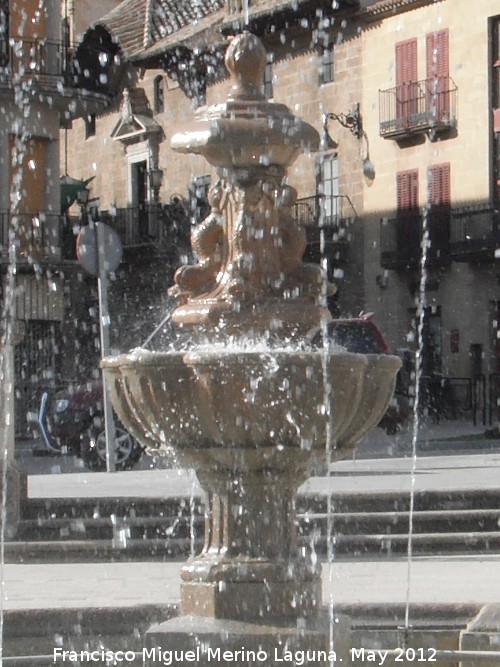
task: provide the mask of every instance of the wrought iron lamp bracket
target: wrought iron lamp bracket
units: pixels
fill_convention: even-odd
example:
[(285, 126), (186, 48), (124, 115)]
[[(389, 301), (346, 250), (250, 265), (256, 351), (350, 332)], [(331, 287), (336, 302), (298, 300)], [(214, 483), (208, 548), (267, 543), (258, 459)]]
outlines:
[(359, 103), (356, 103), (352, 110), (347, 113), (340, 113), (338, 114), (329, 112), (323, 115), (323, 127), (326, 132), (328, 124), (332, 119), (338, 122), (344, 127), (349, 129), (359, 140), (363, 134), (362, 122), (359, 107)]

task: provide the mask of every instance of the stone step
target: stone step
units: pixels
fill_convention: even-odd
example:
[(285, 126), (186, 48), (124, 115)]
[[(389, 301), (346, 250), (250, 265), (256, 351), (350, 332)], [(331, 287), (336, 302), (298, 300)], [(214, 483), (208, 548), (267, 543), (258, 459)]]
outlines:
[[(177, 540), (190, 537), (193, 532), (200, 537), (203, 531), (204, 519), (197, 514), (193, 517), (183, 515), (175, 517), (129, 517), (114, 519), (106, 517), (92, 519), (87, 518), (23, 520), (16, 536), (17, 541), (72, 541), (112, 539), (119, 541), (127, 538), (136, 539), (149, 539), (160, 538)], [(471, 510), (427, 511), (417, 511), (413, 513), (413, 533), (481, 532), (498, 530), (500, 523), (500, 510), (492, 509)], [(357, 534), (378, 533), (382, 534), (409, 533), (410, 512), (349, 512), (341, 513), (333, 512), (330, 518), (331, 528), (336, 534)], [(299, 535), (305, 537), (328, 533), (329, 514), (309, 512), (298, 516)]]
[(136, 498), (73, 498), (69, 500), (65, 498), (29, 498), (22, 503), (21, 510), (21, 516), (23, 520), (63, 519), (97, 519), (109, 517), (155, 517), (197, 514), (204, 516), (203, 504), (200, 498), (169, 497), (164, 499)]
[[(29, 499), (22, 504), (22, 519), (40, 521), (44, 519), (98, 519), (108, 517), (127, 517), (132, 519), (139, 517), (172, 517), (196, 515), (203, 516), (203, 498), (167, 497), (165, 499), (137, 498), (72, 498), (70, 502), (67, 498)], [(410, 510), (410, 494), (392, 491), (390, 492), (377, 492), (337, 494), (333, 491), (329, 499), (328, 494), (299, 494), (296, 505), (298, 514), (312, 513), (317, 514), (327, 513), (329, 508), (337, 514), (371, 512), (404, 512)], [(438, 511), (496, 509), (500, 510), (500, 488), (498, 489), (480, 489), (463, 492), (457, 492), (453, 490), (416, 493), (414, 499), (414, 511)]]
[[(168, 618), (177, 611), (173, 608), (146, 604), (142, 607), (114, 609), (82, 609), (75, 613), (66, 609), (20, 610), (11, 610), (4, 612), (4, 621), (2, 654), (5, 665), (17, 667), (38, 667), (43, 664), (54, 664), (53, 655), (54, 647), (59, 646), (67, 650), (98, 650), (104, 646), (120, 650), (141, 651), (144, 644), (144, 632), (152, 623)], [(111, 663), (92, 661), (92, 664), (106, 665)], [(37, 656), (53, 656), (50, 661)]]
[[(63, 499), (29, 500), (24, 504), (20, 526), (15, 541), (6, 544), (6, 558), (11, 562), (74, 562), (108, 558), (121, 560), (185, 558), (194, 546), (197, 551), (202, 545), (204, 521), (201, 499), (171, 498), (161, 499), (84, 499), (69, 503)], [(365, 555), (400, 553), (406, 551), (409, 528), (409, 499), (396, 493), (353, 494), (331, 498), (322, 495), (300, 495), (297, 502), (299, 540), (324, 554), (328, 551), (327, 536), (332, 532), (336, 553), (361, 557)], [(413, 549), (421, 554), (435, 553), (441, 549), (445, 552), (495, 552), (499, 550), (500, 492), (473, 491), (465, 494), (447, 491), (416, 495), (413, 516)], [(328, 505), (332, 508), (329, 516)]]
[[(322, 513), (299, 515), (299, 534), (303, 536), (319, 533), (326, 534), (330, 520), (330, 530), (337, 534), (355, 534), (378, 533), (385, 534), (402, 533), (407, 534), (410, 529), (410, 511), (381, 512), (347, 512), (341, 513), (333, 512), (330, 519), (328, 514)], [(466, 509), (464, 510), (443, 510), (415, 511), (412, 515), (412, 529), (415, 534), (424, 533), (472, 532), (494, 531), (499, 529), (500, 521), (500, 509)]]
[[(410, 494), (396, 491), (382, 492), (366, 492), (337, 494), (333, 491), (332, 496), (316, 494), (299, 495), (297, 501), (297, 511), (302, 514), (312, 510), (318, 513), (326, 513), (329, 507), (337, 513), (383, 511), (387, 512), (396, 511), (402, 512), (410, 510)], [(498, 489), (478, 489), (463, 491), (448, 490), (419, 492), (415, 493), (414, 500), (414, 511), (432, 511), (474, 509), (500, 509), (500, 488)], [(332, 483), (333, 489), (335, 483), (334, 478)], [(362, 481), (359, 486), (362, 490)]]
[(193, 530), (199, 533), (203, 531), (204, 520), (203, 516), (197, 515), (191, 517), (182, 515), (165, 517), (130, 517), (74, 518), (36, 519), (22, 520), (16, 535), (17, 540), (43, 541), (64, 540), (71, 540), (119, 539), (124, 535), (141, 539), (155, 537), (172, 538), (189, 537)]
[[(129, 608), (81, 609), (77, 611), (70, 609), (49, 609), (4, 612), (3, 645), (3, 660), (6, 667), (37, 667), (54, 664), (53, 655), (54, 646), (58, 645), (66, 649), (90, 651), (104, 647), (119, 650), (141, 651), (145, 644), (145, 633), (152, 623), (165, 620), (177, 614), (175, 606), (156, 606), (146, 604)], [(396, 647), (402, 645), (401, 629), (404, 623), (405, 607), (398, 604), (374, 605), (364, 604), (358, 605), (336, 606), (336, 612), (350, 615), (353, 627), (350, 645), (376, 650), (381, 647)], [(453, 604), (449, 605), (412, 605), (412, 623), (411, 638), (414, 646), (428, 646), (431, 635), (440, 649), (457, 650), (459, 646), (459, 634), (481, 609), (476, 605)], [(438, 667), (447, 667), (456, 663), (437, 661), (433, 663)], [(101, 667), (109, 666), (110, 662), (92, 661), (91, 664)], [(121, 664), (142, 665), (142, 660)]]
[[(86, 540), (11, 542), (5, 543), (5, 561), (9, 563), (81, 562), (152, 560), (184, 560), (192, 553), (198, 553), (202, 546), (202, 539), (179, 538), (170, 540), (154, 538), (146, 539), (128, 539), (121, 542), (114, 540)], [(393, 556), (408, 553), (408, 533), (361, 534), (335, 534), (330, 542), (332, 550), (328, 551), (328, 540), (326, 535), (320, 534), (314, 538), (301, 538), (299, 542), (322, 556), (353, 557)], [(500, 533), (496, 531), (472, 532), (420, 533), (412, 535), (412, 551), (414, 555), (456, 554), (460, 553), (491, 554), (500, 551)]]

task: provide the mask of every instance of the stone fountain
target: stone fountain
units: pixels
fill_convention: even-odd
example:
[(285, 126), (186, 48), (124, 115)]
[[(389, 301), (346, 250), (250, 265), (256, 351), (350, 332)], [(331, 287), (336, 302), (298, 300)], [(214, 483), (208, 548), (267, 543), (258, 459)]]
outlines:
[(292, 115), (286, 106), (267, 102), (260, 90), (267, 54), (258, 38), (246, 32), (232, 40), (225, 58), (233, 83), (227, 102), (198, 112), (194, 121), (171, 138), (174, 150), (202, 155), (217, 168), (219, 179), (210, 192), (211, 213), (191, 234), (199, 263), (178, 269), (172, 292), (180, 302), (172, 317), (179, 328), (189, 333), (190, 346), (158, 352), (138, 350), (102, 362), (115, 409), (123, 423), (142, 443), (155, 448), (174, 447), (184, 465), (194, 468), (207, 496), (204, 549), (182, 568), (181, 616), (149, 629), (150, 648), (177, 649), (176, 664), (273, 665), (284, 651), (325, 651), (308, 664), (325, 664), (331, 641), (322, 627), (321, 577), (318, 561), (297, 544), (294, 500), (298, 488), (308, 477), (311, 464), (324, 460), (327, 448), (334, 459), (345, 456), (384, 413), (393, 391), (400, 358), (384, 355), (363, 355), (310, 347), (310, 333), (331, 319), (324, 304), (325, 282), (319, 266), (302, 263), (306, 234), (292, 219), (296, 191), (284, 182), (287, 168), (301, 152), (318, 150), (319, 136), (311, 126)]

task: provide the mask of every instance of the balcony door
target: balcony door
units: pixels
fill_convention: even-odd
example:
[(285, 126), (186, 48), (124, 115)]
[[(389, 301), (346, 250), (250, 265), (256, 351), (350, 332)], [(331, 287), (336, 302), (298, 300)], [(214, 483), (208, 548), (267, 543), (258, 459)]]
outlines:
[(148, 209), (147, 205), (148, 199), (148, 193), (147, 174), (148, 170), (147, 159), (130, 163), (131, 200), (133, 212), (133, 219), (136, 224), (136, 228), (130, 231), (132, 238), (138, 241), (148, 236)]
[(0, 67), (3, 67), (7, 65), (9, 60), (9, 0), (0, 0)]
[(417, 38), (397, 43), (395, 47), (395, 65), (396, 87), (396, 113), (397, 123), (400, 129), (411, 126), (414, 121), (413, 118), (418, 111), (417, 107), (418, 93), (417, 88), (418, 84), (417, 43)]
[(10, 37), (14, 39), (16, 44), (15, 48), (11, 49), (12, 65), (16, 71), (22, 72), (27, 76), (43, 72), (47, 64), (47, 48), (45, 44), (47, 33), (46, 3), (35, 0), (25, 0), (21, 2), (11, 2), (8, 19), (8, 28)]
[[(12, 210), (12, 192), (16, 201), (15, 209), (18, 219), (17, 237), (20, 255), (28, 255), (40, 249), (47, 223), (43, 215), (46, 209), (46, 165), (47, 141), (41, 138), (33, 137), (25, 139), (21, 148), (15, 138), (10, 136), (10, 150), (9, 197), (8, 208)], [(14, 159), (16, 166), (11, 166)]]
[(441, 372), (442, 368), (442, 331), (441, 308), (440, 306), (430, 308), (426, 308), (424, 313), (422, 335), (421, 339), (422, 367), (422, 375), (429, 377)]
[(493, 354), (492, 365), (492, 372), (499, 375), (499, 389), (500, 387), (500, 300), (497, 300), (490, 302), (491, 308), (492, 339), (492, 350)]
[(426, 36), (426, 111), (435, 122), (445, 122), (449, 120), (450, 110), (449, 54), (449, 35), (448, 30), (442, 30), (431, 33)]

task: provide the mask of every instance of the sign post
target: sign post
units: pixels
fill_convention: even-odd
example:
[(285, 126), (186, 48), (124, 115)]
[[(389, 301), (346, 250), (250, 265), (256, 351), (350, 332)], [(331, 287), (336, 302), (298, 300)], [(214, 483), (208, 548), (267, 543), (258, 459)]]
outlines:
[[(83, 228), (77, 238), (77, 258), (84, 269), (98, 278), (98, 287), (101, 357), (104, 358), (110, 354), (109, 334), (110, 321), (108, 305), (108, 273), (117, 269), (122, 259), (123, 253), (121, 241), (117, 233), (105, 223), (95, 221)], [(116, 471), (115, 448), (115, 426), (112, 407), (104, 373), (102, 377), (103, 387), (103, 400), (106, 447), (106, 465), (108, 473)]]

